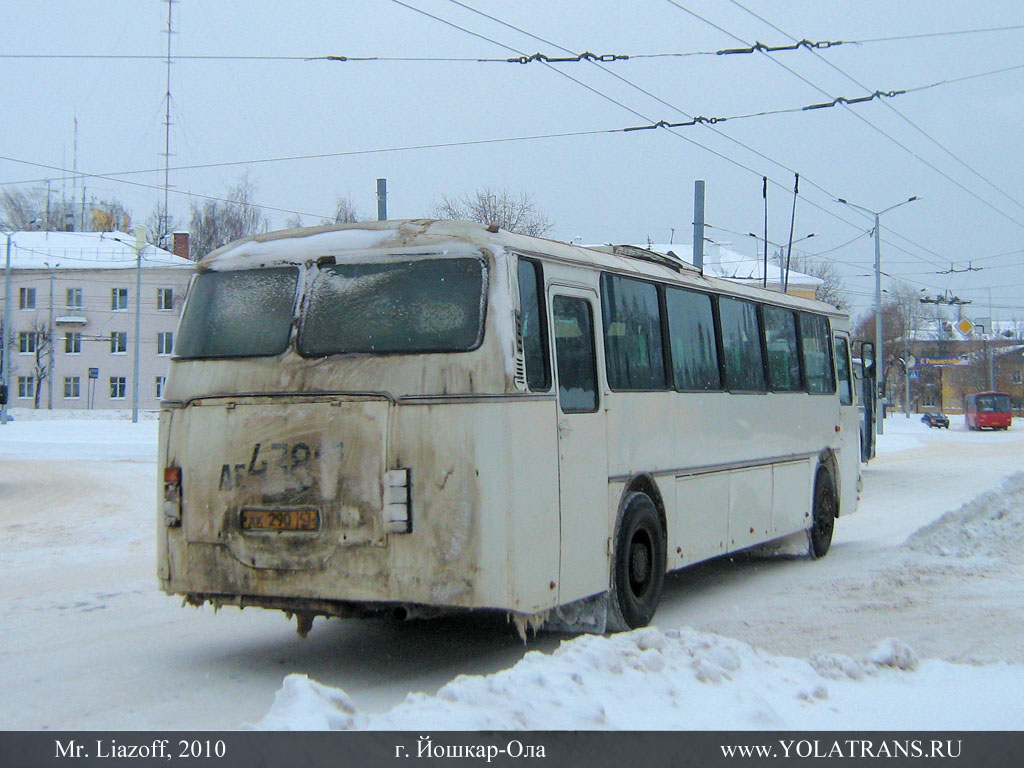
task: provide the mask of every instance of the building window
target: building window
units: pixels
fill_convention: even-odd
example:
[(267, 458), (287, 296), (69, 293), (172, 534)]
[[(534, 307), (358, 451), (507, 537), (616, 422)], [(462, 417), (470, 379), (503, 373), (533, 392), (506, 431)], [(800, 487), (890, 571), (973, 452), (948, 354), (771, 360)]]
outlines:
[(172, 353), (173, 343), (173, 332), (158, 332), (157, 337), (157, 355), (169, 355)]
[(923, 408), (935, 408), (936, 406), (935, 393), (931, 392), (925, 392), (922, 397), (922, 401), (921, 404)]
[(127, 387), (126, 384), (126, 377), (110, 377), (109, 381), (110, 387), (110, 399), (125, 399)]
[(67, 332), (65, 339), (65, 354), (81, 354), (82, 333), (78, 332)]
[(1024, 372), (1018, 370), (1012, 372), (1012, 383), (1017, 384), (1024, 383)]
[(173, 310), (173, 288), (157, 288), (157, 310)]
[(82, 288), (68, 288), (66, 292), (66, 308), (70, 310), (79, 310), (83, 308), (83, 292)]
[(161, 399), (166, 379), (166, 376), (157, 376), (155, 379), (155, 391), (157, 399)]
[(128, 288), (114, 288), (112, 291), (112, 302), (111, 306), (112, 310), (123, 310), (127, 309), (128, 295)]
[(37, 351), (38, 335), (36, 331), (18, 332), (18, 341), (19, 353), (24, 354), (32, 354)]
[(23, 376), (18, 376), (18, 397), (24, 399), (33, 398), (35, 393), (35, 380), (33, 377)]
[(111, 332), (110, 342), (111, 352), (113, 354), (125, 354), (127, 351), (127, 332), (115, 332)]
[(64, 399), (78, 399), (80, 396), (80, 377), (76, 376), (72, 377), (64, 377)]
[(36, 288), (29, 288), (23, 287), (19, 289), (19, 309), (26, 310), (36, 309)]

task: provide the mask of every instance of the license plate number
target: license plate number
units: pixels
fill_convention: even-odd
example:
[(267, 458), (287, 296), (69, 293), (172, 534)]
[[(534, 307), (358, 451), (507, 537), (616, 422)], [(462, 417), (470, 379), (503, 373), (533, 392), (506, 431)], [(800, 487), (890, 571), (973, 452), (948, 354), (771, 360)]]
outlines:
[(253, 531), (318, 531), (320, 526), (319, 512), (314, 509), (291, 509), (287, 510), (253, 509), (242, 509), (240, 521), (242, 530)]

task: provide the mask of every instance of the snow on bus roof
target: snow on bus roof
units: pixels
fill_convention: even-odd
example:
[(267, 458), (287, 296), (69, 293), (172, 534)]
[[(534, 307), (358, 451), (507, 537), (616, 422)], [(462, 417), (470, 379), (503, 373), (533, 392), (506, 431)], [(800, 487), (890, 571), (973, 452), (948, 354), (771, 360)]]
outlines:
[(297, 263), (331, 255), (367, 256), (385, 249), (414, 249), (421, 252), (436, 252), (437, 248), (456, 252), (467, 246), (494, 249), (499, 248), (634, 274), (638, 276), (683, 283), (706, 290), (719, 291), (758, 300), (787, 304), (833, 315), (842, 314), (838, 309), (814, 300), (785, 294), (746, 283), (723, 279), (715, 274), (701, 274), (688, 265), (684, 270), (673, 269), (667, 262), (648, 261), (618, 252), (614, 246), (584, 246), (551, 239), (528, 236), (493, 228), (474, 222), (451, 220), (410, 219), (406, 220), (376, 221), (285, 230), (257, 235), (234, 242), (212, 252), (200, 264), (200, 268), (227, 269)]

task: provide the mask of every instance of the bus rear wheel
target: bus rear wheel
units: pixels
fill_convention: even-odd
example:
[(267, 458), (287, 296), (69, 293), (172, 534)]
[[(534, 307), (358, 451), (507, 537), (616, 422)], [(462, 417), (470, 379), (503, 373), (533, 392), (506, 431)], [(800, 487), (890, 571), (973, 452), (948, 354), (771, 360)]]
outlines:
[(653, 501), (645, 493), (630, 493), (624, 501), (625, 507), (616, 536), (607, 623), (609, 631), (622, 631), (647, 625), (653, 617), (661, 596), (664, 582), (666, 550), (665, 536)]
[(838, 505), (833, 482), (828, 470), (819, 467), (815, 482), (813, 502), (812, 526), (809, 532), (810, 553), (813, 558), (817, 559), (825, 556), (829, 550), (833, 534), (836, 515)]

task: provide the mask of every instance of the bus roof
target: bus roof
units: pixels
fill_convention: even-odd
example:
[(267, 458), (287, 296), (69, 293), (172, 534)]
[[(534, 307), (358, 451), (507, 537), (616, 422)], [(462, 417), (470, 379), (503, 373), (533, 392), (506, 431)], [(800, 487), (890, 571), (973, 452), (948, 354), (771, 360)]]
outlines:
[(653, 279), (708, 291), (763, 301), (845, 318), (844, 312), (829, 304), (704, 275), (687, 263), (634, 246), (582, 246), (551, 239), (523, 235), (468, 221), (420, 219), (364, 222), (289, 229), (255, 235), (235, 241), (215, 250), (201, 260), (198, 269), (219, 271), (304, 263), (330, 257), (354, 258), (394, 253), (412, 249), (425, 253), (436, 253), (438, 248), (453, 251), (483, 248), (494, 252), (501, 249), (552, 260)]

